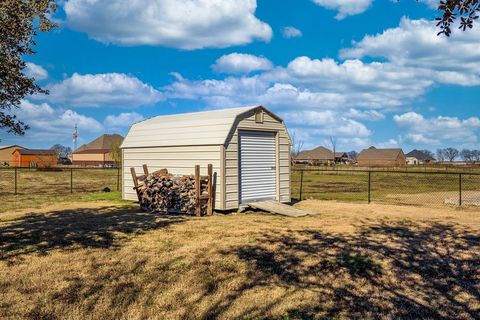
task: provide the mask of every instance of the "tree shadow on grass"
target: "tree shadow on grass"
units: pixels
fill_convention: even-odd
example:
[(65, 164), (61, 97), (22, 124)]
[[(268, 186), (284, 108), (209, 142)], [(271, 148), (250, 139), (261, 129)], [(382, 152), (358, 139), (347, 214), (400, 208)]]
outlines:
[(183, 222), (187, 218), (179, 216), (160, 216), (150, 213), (143, 212), (138, 209), (113, 207), (106, 206), (97, 208), (84, 208), (54, 211), (46, 214), (29, 214), (13, 221), (0, 223), (0, 260), (7, 260), (14, 257), (30, 253), (45, 254), (52, 249), (67, 249), (76, 247), (95, 248), (110, 248), (118, 245), (119, 241), (129, 235), (140, 234), (149, 230), (167, 227), (172, 224)]
[(245, 309), (244, 317), (263, 316), (275, 307), (295, 298), (306, 292), (318, 292), (318, 298), (300, 302), (301, 307), (289, 309), (286, 315), (290, 319), (341, 318), (464, 319), (478, 319), (480, 312), (480, 236), (458, 226), (436, 223), (421, 226), (411, 223), (400, 223), (382, 222), (371, 227), (359, 227), (360, 232), (350, 235), (343, 235), (324, 233), (318, 230), (287, 231), (279, 233), (266, 232), (258, 237), (256, 244), (235, 248), (222, 254), (229, 255), (233, 254), (248, 264), (248, 280), (241, 289), (231, 293), (227, 300), (212, 306), (208, 314), (214, 318), (226, 311), (247, 290), (262, 287), (266, 288), (281, 287), (286, 290), (284, 295), (258, 307)]

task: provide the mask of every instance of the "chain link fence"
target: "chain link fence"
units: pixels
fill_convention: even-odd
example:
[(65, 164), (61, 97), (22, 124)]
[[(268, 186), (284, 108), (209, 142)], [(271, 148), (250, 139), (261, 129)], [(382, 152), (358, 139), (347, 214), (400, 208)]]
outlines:
[(58, 195), (80, 193), (87, 193), (100, 192), (107, 188), (111, 191), (121, 191), (121, 172), (120, 168), (97, 168), (71, 167), (42, 169), (18, 167), (6, 167), (0, 169), (0, 196), (37, 194), (48, 195)]
[(443, 206), (447, 205), (458, 206), (480, 206), (480, 172), (459, 172), (405, 171), (365, 170), (342, 170), (316, 169), (292, 169), (292, 199), (302, 200), (311, 198), (325, 200), (351, 201), (424, 206)]

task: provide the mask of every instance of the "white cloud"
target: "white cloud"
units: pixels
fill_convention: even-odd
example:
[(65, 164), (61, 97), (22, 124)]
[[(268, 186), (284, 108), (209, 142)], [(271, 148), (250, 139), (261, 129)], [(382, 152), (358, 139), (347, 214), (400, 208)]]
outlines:
[(42, 80), (48, 78), (48, 72), (41, 66), (34, 63), (28, 62), (26, 64), (25, 73), (28, 77), (32, 77), (36, 79), (37, 80)]
[(23, 137), (8, 137), (9, 140), (13, 140), (21, 144), (26, 144), (30, 146), (35, 147), (32, 143), (41, 144), (71, 143), (71, 135), (76, 123), (78, 126), (79, 132), (87, 134), (100, 134), (103, 130), (103, 125), (92, 117), (86, 116), (69, 109), (58, 109), (54, 108), (47, 103), (35, 104), (27, 100), (22, 100), (20, 108), (14, 111), (20, 121), (24, 122), (31, 127)]
[(340, 54), (342, 58), (361, 58), (366, 57), (383, 58), (400, 67), (421, 68), (421, 73), (427, 73), (433, 79), (439, 82), (466, 85), (480, 85), (480, 77), (478, 71), (480, 67), (480, 26), (476, 25), (473, 29), (464, 32), (455, 30), (451, 37), (437, 36), (438, 31), (435, 22), (426, 20), (411, 20), (403, 17), (398, 27), (385, 30), (384, 32), (376, 35), (367, 35), (361, 41), (353, 43), (353, 48), (343, 49)]
[(128, 112), (126, 113), (121, 113), (117, 115), (109, 115), (105, 118), (104, 123), (105, 127), (108, 129), (114, 129), (129, 128), (131, 125), (144, 119), (144, 118), (141, 114), (134, 112)]
[(108, 1), (88, 0), (69, 0), (64, 6), (67, 18), (67, 25), (77, 31), (86, 32), (91, 38), (106, 43), (115, 43), (123, 45), (158, 45), (189, 50), (211, 47), (224, 47), (247, 44), (255, 40), (269, 41), (272, 36), (272, 31), (270, 26), (255, 17), (257, 4), (256, 0), (197, 0), (193, 1), (163, 0), (112, 0)]
[(395, 148), (399, 146), (399, 142), (397, 140), (393, 139), (389, 139), (386, 141), (380, 142), (376, 144), (375, 145), (379, 148)]
[(301, 37), (302, 35), (302, 34), (301, 30), (291, 26), (286, 26), (288, 27), (284, 27), (282, 31), (283, 37), (288, 39), (291, 38)]
[(213, 79), (203, 80), (189, 80), (177, 75), (176, 81), (164, 88), (167, 98), (177, 98), (202, 100), (208, 105), (217, 107), (260, 103), (276, 107), (289, 108), (293, 106), (317, 109), (326, 108), (386, 109), (398, 107), (422, 94), (432, 85), (433, 81), (421, 75), (413, 68), (398, 68), (388, 63), (364, 63), (359, 60), (349, 60), (339, 63), (331, 59), (312, 59), (308, 57), (298, 57), (289, 63), (287, 67), (277, 67), (254, 76), (228, 77), (222, 80)]
[(311, 148), (321, 145), (328, 146), (330, 143), (327, 137), (332, 136), (337, 140), (337, 147), (345, 149), (350, 148), (361, 148), (368, 144), (369, 138), (372, 133), (365, 125), (355, 120), (344, 117), (338, 112), (330, 110), (324, 111), (291, 111), (281, 112), (280, 114), (286, 121), (288, 126), (295, 134), (297, 138), (308, 142)]
[(377, 121), (385, 119), (385, 115), (382, 113), (376, 110), (359, 110), (352, 108), (346, 113), (346, 116), (356, 119), (373, 121)]
[(324, 7), (331, 10), (336, 10), (337, 14), (335, 18), (339, 20), (343, 19), (348, 16), (353, 15), (359, 14), (365, 12), (369, 8), (373, 1), (374, 0), (313, 0), (313, 2), (320, 6)]
[(36, 96), (35, 98), (48, 100), (48, 101), (74, 107), (97, 107), (102, 106), (125, 107), (137, 107), (143, 105), (151, 105), (163, 100), (162, 94), (151, 86), (140, 81), (138, 78), (118, 73), (96, 74), (91, 74), (81, 75), (75, 72), (71, 77), (66, 79), (59, 83), (46, 86), (50, 91), (50, 95), (46, 96)]
[(71, 136), (76, 123), (78, 127), (79, 137), (78, 145), (86, 143), (100, 135), (106, 132), (116, 132), (123, 133), (134, 123), (145, 119), (141, 114), (134, 112), (128, 112), (109, 115), (101, 122), (94, 118), (77, 112), (70, 109), (60, 108), (56, 108), (46, 103), (35, 104), (27, 100), (22, 100), (20, 108), (14, 111), (20, 121), (24, 122), (31, 127), (26, 132), (25, 136), (17, 136), (9, 135), (1, 140), (10, 143), (16, 143), (34, 148), (46, 147), (58, 143), (71, 146), (72, 142)]
[(422, 0), (418, 2), (422, 2), (425, 3), (428, 7), (432, 9), (436, 9), (438, 8), (440, 4), (440, 0)]
[(394, 116), (393, 119), (395, 123), (406, 131), (403, 138), (416, 144), (431, 145), (441, 145), (452, 144), (452, 146), (465, 146), (472, 145), (478, 142), (478, 136), (480, 133), (480, 118), (476, 117), (471, 117), (467, 119), (461, 119), (454, 117), (439, 116), (432, 118), (426, 118), (422, 115), (415, 112), (408, 112), (403, 114)]
[(255, 71), (269, 70), (273, 67), (272, 63), (266, 58), (249, 54), (236, 53), (232, 53), (227, 55), (224, 55), (218, 59), (212, 67), (214, 71), (232, 74), (246, 74)]

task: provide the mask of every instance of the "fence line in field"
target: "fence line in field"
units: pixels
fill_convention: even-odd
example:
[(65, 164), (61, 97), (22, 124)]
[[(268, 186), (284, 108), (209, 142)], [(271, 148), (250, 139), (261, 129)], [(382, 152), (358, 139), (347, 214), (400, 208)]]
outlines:
[[(413, 171), (403, 170), (389, 171), (374, 169), (369, 170), (363, 169), (352, 170), (346, 169), (298, 168), (292, 168), (292, 199), (297, 194), (299, 200), (303, 200), (307, 197), (311, 198), (364, 201), (371, 203), (372, 201), (400, 203), (405, 204), (451, 204), (459, 206), (466, 204), (480, 206), (480, 173), (473, 172), (429, 171)], [(298, 181), (293, 178), (298, 175)]]
[[(19, 194), (23, 190), (25, 186), (34, 187), (28, 192), (43, 193), (48, 194), (51, 187), (58, 187), (53, 190), (57, 193), (69, 193), (73, 194), (76, 191), (101, 191), (106, 187), (120, 191), (121, 187), (121, 167), (110, 168), (102, 167), (62, 167), (42, 168), (20, 167), (6, 167), (0, 169), (0, 194)], [(83, 186), (87, 190), (77, 190)], [(9, 177), (11, 181), (9, 184)], [(105, 179), (109, 180), (107, 183)]]

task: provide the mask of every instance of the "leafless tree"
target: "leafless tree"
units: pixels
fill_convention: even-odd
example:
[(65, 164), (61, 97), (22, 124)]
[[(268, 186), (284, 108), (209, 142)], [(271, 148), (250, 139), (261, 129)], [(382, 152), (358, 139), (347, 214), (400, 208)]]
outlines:
[(458, 157), (459, 153), (459, 151), (457, 149), (449, 147), (444, 149), (443, 150), (445, 156), (448, 160), (448, 161), (452, 162)]
[(464, 161), (468, 163), (473, 162), (474, 162), (474, 160), (473, 151), (468, 149), (463, 149), (460, 153), (461, 156)]
[(472, 155), (474, 162), (478, 163), (479, 161), (480, 163), (480, 150), (474, 149), (476, 150), (472, 150)]
[(436, 153), (436, 157), (437, 161), (441, 162), (445, 161), (446, 156), (444, 152), (444, 149), (437, 149)]
[(353, 150), (349, 152), (348, 151), (347, 155), (349, 159), (353, 162), (356, 162), (358, 157), (358, 152)]
[(434, 159), (435, 157), (434, 153), (431, 151), (427, 149), (424, 149), (419, 151), (425, 156), (423, 157)]
[(290, 134), (291, 142), (291, 149), (292, 161), (294, 160), (303, 149), (304, 143), (304, 141), (300, 139), (297, 139), (295, 132), (291, 132)]
[(331, 136), (329, 138), (330, 142), (333, 152), (333, 164), (334, 170), (336, 167), (336, 141), (335, 137)]

